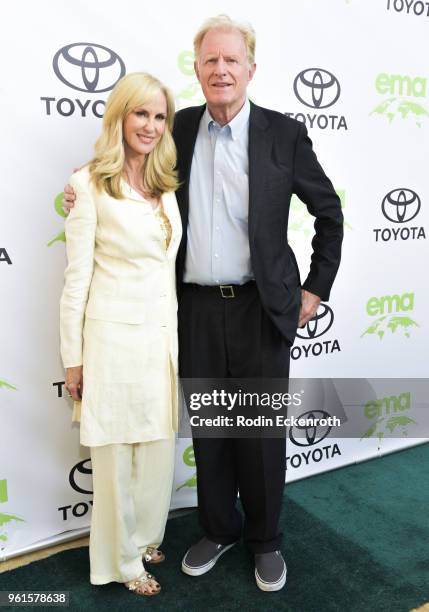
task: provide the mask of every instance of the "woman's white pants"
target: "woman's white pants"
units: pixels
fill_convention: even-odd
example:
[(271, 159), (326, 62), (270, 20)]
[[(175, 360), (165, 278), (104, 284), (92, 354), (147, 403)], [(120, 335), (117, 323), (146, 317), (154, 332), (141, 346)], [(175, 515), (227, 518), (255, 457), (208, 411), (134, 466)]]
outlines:
[(159, 546), (163, 538), (170, 502), (174, 468), (175, 439), (173, 438), (132, 444), (113, 444), (91, 448), (94, 493), (90, 537), (90, 579), (92, 584), (105, 584), (113, 581), (124, 582), (137, 578), (144, 570), (142, 556), (150, 545)]

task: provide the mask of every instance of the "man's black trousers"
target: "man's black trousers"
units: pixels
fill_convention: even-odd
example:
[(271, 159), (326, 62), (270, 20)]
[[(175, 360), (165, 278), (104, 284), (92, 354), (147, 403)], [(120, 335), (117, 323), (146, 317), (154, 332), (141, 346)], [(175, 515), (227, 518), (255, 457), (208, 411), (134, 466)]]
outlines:
[[(216, 543), (229, 544), (243, 536), (248, 548), (255, 553), (271, 552), (280, 548), (281, 534), (278, 529), (285, 478), (286, 446), (285, 438), (194, 438), (194, 449), (197, 471), (197, 488), (200, 523), (207, 537)], [(182, 378), (288, 378), (290, 351), (288, 345), (263, 309), (255, 283), (251, 282), (234, 288), (235, 298), (223, 298), (219, 287), (206, 287), (184, 283), (179, 290), (179, 369)], [(243, 532), (242, 516), (236, 507), (238, 491), (245, 515)], [(230, 290), (224, 290), (225, 296), (230, 294)]]

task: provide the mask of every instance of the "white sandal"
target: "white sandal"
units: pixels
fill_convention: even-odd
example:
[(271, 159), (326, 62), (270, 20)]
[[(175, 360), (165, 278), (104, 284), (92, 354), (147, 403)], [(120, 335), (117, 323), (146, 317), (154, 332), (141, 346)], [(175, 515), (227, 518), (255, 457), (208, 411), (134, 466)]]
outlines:
[(154, 546), (148, 546), (143, 556), (143, 560), (148, 563), (155, 564), (162, 562), (165, 558), (165, 555), (159, 550)]
[[(151, 596), (158, 594), (161, 590), (160, 585), (156, 581), (155, 577), (147, 572), (143, 572), (139, 577), (131, 581), (125, 583), (125, 585), (130, 591), (135, 592), (140, 595)], [(153, 580), (157, 586), (151, 588), (155, 588), (155, 592), (145, 591), (147, 590), (141, 591), (137, 589), (147, 584)]]

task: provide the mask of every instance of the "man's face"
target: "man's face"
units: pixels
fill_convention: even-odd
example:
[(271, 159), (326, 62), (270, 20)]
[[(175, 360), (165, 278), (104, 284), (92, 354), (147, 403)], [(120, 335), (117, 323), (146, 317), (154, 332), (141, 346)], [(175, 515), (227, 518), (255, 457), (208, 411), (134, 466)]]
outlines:
[(234, 112), (238, 112), (245, 100), (247, 86), (254, 74), (257, 65), (248, 63), (245, 43), (240, 31), (232, 30), (213, 29), (208, 31), (204, 37), (201, 45), (199, 57), (195, 64), (196, 73), (209, 107), (230, 110)]

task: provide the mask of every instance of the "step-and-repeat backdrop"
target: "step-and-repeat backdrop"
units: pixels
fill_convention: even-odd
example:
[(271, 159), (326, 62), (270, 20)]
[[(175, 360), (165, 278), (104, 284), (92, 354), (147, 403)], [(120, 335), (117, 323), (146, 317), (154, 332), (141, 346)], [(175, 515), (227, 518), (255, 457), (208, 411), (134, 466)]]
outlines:
[[(315, 321), (300, 332), (292, 351), (292, 377), (359, 379), (362, 393), (347, 406), (348, 418), (356, 421), (353, 437), (338, 437), (328, 428), (317, 428), (298, 436), (289, 431), (286, 480), (293, 480), (421, 442), (425, 434), (419, 410), (426, 400), (414, 378), (427, 378), (427, 287), (429, 186), (427, 178), (429, 106), (429, 76), (426, 51), (429, 3), (415, 0), (268, 0), (264, 3), (199, 1), (151, 3), (105, 1), (28, 0), (23, 3), (9, 3), (3, 11), (1, 100), (2, 192), (0, 215), (0, 350), (1, 454), (0, 477), (0, 547), (6, 556), (42, 539), (89, 525), (92, 499), (90, 452), (79, 445), (78, 427), (71, 424), (71, 405), (64, 388), (64, 374), (59, 356), (58, 309), (65, 264), (62, 189), (72, 171), (90, 159), (107, 96), (118, 78), (128, 71), (149, 71), (167, 83), (174, 92), (178, 109), (204, 101), (193, 70), (192, 37), (204, 18), (225, 12), (234, 18), (251, 22), (257, 33), (257, 71), (248, 93), (254, 102), (286, 114), (306, 124), (320, 160), (341, 198), (345, 220), (345, 239), (341, 268), (329, 303), (322, 305)], [(196, 475), (191, 439), (178, 440), (172, 508), (196, 505)], [(294, 198), (289, 234), (304, 278), (308, 270), (313, 221), (300, 201)], [(329, 401), (322, 410), (329, 413)]]

